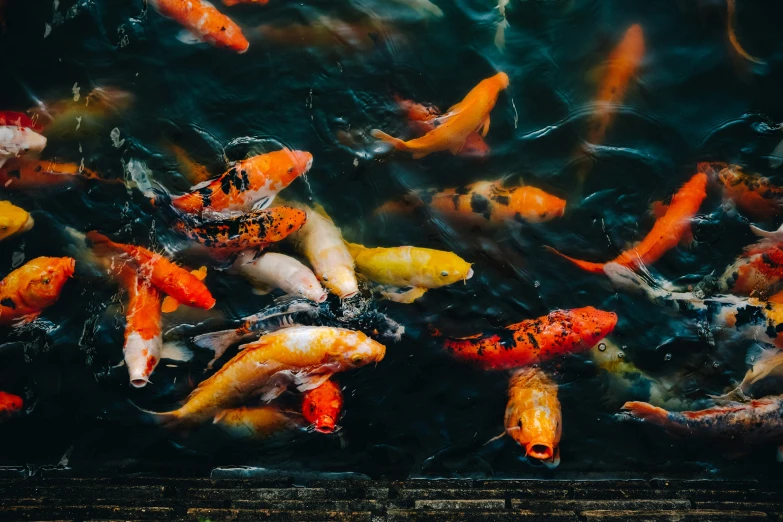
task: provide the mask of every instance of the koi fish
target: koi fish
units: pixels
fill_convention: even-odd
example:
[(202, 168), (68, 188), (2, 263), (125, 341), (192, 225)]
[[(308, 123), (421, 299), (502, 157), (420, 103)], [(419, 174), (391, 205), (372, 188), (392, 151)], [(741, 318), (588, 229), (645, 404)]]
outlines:
[(254, 292), (261, 295), (267, 294), (275, 288), (279, 288), (289, 295), (303, 297), (317, 303), (323, 303), (327, 298), (327, 294), (312, 271), (296, 259), (282, 254), (270, 252), (256, 258), (250, 252), (243, 252), (234, 263), (232, 270), (246, 279), (253, 285)]
[(203, 0), (148, 0), (162, 16), (172, 19), (183, 26), (189, 37), (181, 39), (187, 43), (206, 42), (216, 47), (227, 48), (242, 54), (249, 48), (249, 43), (243, 34), (241, 28), (228, 17), (224, 15), (209, 3)]
[(4, 391), (0, 391), (0, 419), (6, 419), (19, 412), (23, 406), (23, 399), (16, 395)]
[(421, 137), (406, 141), (391, 136), (379, 130), (373, 130), (371, 134), (376, 138), (393, 145), (395, 149), (411, 152), (414, 159), (422, 158), (434, 152), (448, 150), (455, 155), (462, 151), (469, 136), (482, 128), (481, 134), (484, 138), (489, 131), (490, 121), (489, 115), (496, 103), (499, 93), (509, 85), (509, 78), (505, 73), (501, 72), (496, 75), (482, 81), (459, 103), (453, 106), (443, 115), (432, 122), (437, 125), (434, 129)]
[(444, 343), (447, 350), (459, 359), (474, 362), (486, 369), (499, 370), (517, 368), (549, 360), (559, 356), (588, 350), (599, 341), (612, 332), (617, 322), (617, 314), (589, 307), (568, 310), (556, 310), (542, 317), (514, 324), (489, 334), (481, 334), (464, 338), (448, 338)]
[(560, 403), (557, 397), (558, 386), (545, 372), (533, 367), (516, 370), (511, 378), (509, 386), (509, 398), (505, 413), (505, 421), (506, 433), (525, 449), (526, 455), (548, 463), (550, 467), (556, 467), (559, 463), (559, 446), (562, 430), (562, 420)]
[(734, 27), (735, 23), (736, 12), (735, 0), (727, 0), (727, 36), (732, 46), (739, 55), (745, 59), (751, 62), (762, 65), (766, 64), (766, 61), (755, 57), (751, 55), (745, 50), (737, 39)]
[(21, 127), (13, 125), (0, 126), (0, 167), (9, 159), (24, 155), (37, 155), (45, 148), (47, 141), (45, 137), (26, 127)]
[(699, 172), (686, 182), (672, 198), (671, 203), (663, 216), (657, 219), (652, 229), (640, 243), (606, 263), (598, 263), (584, 261), (567, 256), (550, 247), (548, 249), (573, 263), (584, 270), (594, 273), (602, 273), (607, 263), (612, 263), (628, 267), (635, 270), (641, 267), (655, 262), (687, 236), (690, 236), (690, 222), (697, 212), (706, 196), (707, 175)]
[(167, 147), (175, 158), (180, 169), (186, 178), (191, 184), (196, 185), (200, 184), (213, 177), (207, 168), (203, 165), (194, 161), (186, 151), (181, 147), (173, 143), (168, 143)]
[(760, 297), (769, 296), (780, 284), (783, 279), (783, 242), (771, 240), (763, 240), (753, 245), (749, 246), (737, 260), (727, 268), (718, 280), (718, 289), (723, 292), (729, 292), (734, 294)]
[(712, 163), (703, 163), (699, 165), (701, 171), (711, 173), (716, 176), (723, 186), (724, 197), (732, 201), (740, 211), (755, 220), (766, 221), (780, 215), (783, 210), (783, 188), (773, 185), (768, 178), (762, 177), (756, 174), (745, 173), (740, 166), (714, 162)]
[[(436, 106), (432, 105), (427, 106), (422, 104), (396, 96), (394, 98), (397, 103), (399, 108), (405, 113), (413, 130), (421, 135), (425, 134), (435, 129), (435, 122), (440, 115), (440, 111)], [(490, 150), (489, 146), (479, 132), (474, 132), (467, 137), (464, 148), (457, 154), (461, 156), (474, 157), (483, 157), (489, 154)]]
[(23, 158), (15, 158), (7, 161), (0, 169), (0, 186), (7, 190), (22, 190), (55, 186), (59, 186), (81, 180), (91, 179), (105, 181), (95, 172), (74, 163), (57, 163), (49, 161), (42, 161)]
[(270, 205), (278, 192), (289, 185), (294, 179), (308, 172), (312, 164), (313, 156), (308, 152), (285, 149), (256, 156), (237, 162), (224, 174), (195, 187), (188, 193), (173, 199), (172, 204), (176, 209), (189, 214), (206, 215), (213, 218), (224, 218), (232, 212), (247, 212), (255, 207), (264, 208)]
[(310, 390), (304, 393), (302, 406), (302, 413), (305, 420), (310, 423), (315, 431), (326, 434), (332, 433), (337, 430), (337, 425), (343, 406), (343, 395), (340, 386), (332, 380), (327, 380), (318, 387)]
[(173, 226), (174, 230), (186, 236), (191, 240), (204, 245), (209, 248), (225, 252), (254, 249), (263, 249), (274, 243), (278, 242), (301, 228), (305, 223), (307, 217), (305, 211), (289, 207), (281, 206), (262, 210), (256, 210), (238, 217), (214, 222), (206, 222), (200, 225), (191, 225), (181, 221), (175, 222)]
[(21, 208), (14, 205), (7, 201), (0, 201), (0, 241), (7, 239), (12, 236), (26, 232), (32, 229), (34, 225), (34, 220), (28, 212)]
[(126, 312), (125, 343), (123, 349), (124, 360), (128, 369), (131, 385), (136, 388), (142, 388), (149, 382), (149, 378), (160, 360), (163, 344), (161, 330), (161, 294), (158, 289), (131, 269), (127, 268), (121, 272), (123, 283), (129, 295), (129, 299)]
[[(381, 292), (385, 297), (396, 302), (409, 303), (422, 295), (426, 290), (438, 288), (469, 279), (474, 275), (471, 265), (452, 252), (407, 246), (388, 248), (368, 248), (361, 245), (345, 242), (355, 262), (357, 272), (367, 279), (383, 286)], [(404, 288), (411, 288), (413, 292), (400, 292)]]
[(248, 439), (265, 440), (280, 434), (301, 428), (303, 423), (298, 420), (293, 416), (283, 411), (279, 407), (271, 405), (257, 407), (245, 407), (223, 410), (216, 415), (213, 422), (221, 428), (232, 437), (238, 439)]
[(93, 130), (104, 126), (107, 120), (130, 107), (134, 101), (134, 96), (129, 92), (113, 86), (96, 87), (85, 96), (74, 96), (49, 103), (44, 103), (32, 108), (28, 111), (32, 116), (31, 120), (38, 126), (43, 128), (43, 133), (47, 136), (65, 136), (70, 135), (81, 129)]
[(326, 288), (342, 299), (351, 297), (358, 293), (358, 284), (354, 270), (354, 260), (344, 242), (340, 230), (328, 216), (323, 208), (319, 206), (314, 209), (304, 204), (287, 202), (287, 204), (306, 211), (307, 215), (307, 220), (304, 226), (297, 232), (289, 236), (308, 260), (313, 268), (316, 275)]
[(273, 400), (291, 383), (301, 392), (317, 387), (335, 373), (360, 367), (383, 360), (385, 347), (360, 332), (337, 328), (300, 326), (289, 328), (265, 335), (256, 342), (239, 347), (242, 351), (223, 366), (219, 371), (199, 385), (190, 395), (183, 406), (177, 410), (157, 414), (165, 424), (183, 421), (196, 424), (201, 423), (213, 417), (221, 410), (238, 406), (250, 396), (260, 395), (263, 401)]
[(452, 221), (478, 225), (498, 225), (510, 221), (537, 223), (549, 221), (564, 214), (566, 201), (537, 188), (529, 186), (503, 187), (499, 181), (480, 181), (464, 187), (449, 188), (438, 191), (431, 189), (414, 192), (401, 201), (389, 202), (380, 207), (376, 212), (408, 213), (425, 206), (439, 215)]
[(243, 318), (236, 328), (202, 334), (193, 338), (193, 343), (200, 348), (214, 351), (215, 355), (208, 368), (232, 345), (257, 339), (262, 335), (293, 326), (327, 326), (361, 331), (372, 337), (391, 342), (399, 342), (406, 328), (377, 310), (377, 305), (374, 300), (357, 298), (352, 299), (350, 308), (344, 306), (338, 298), (318, 304), (310, 300), (293, 298), (284, 300), (268, 307), (259, 313)]
[(269, 0), (223, 0), (223, 4), (227, 6), (233, 6), (241, 4), (253, 4), (264, 5), (268, 4)]
[(648, 423), (663, 427), (667, 433), (692, 438), (716, 439), (744, 446), (772, 442), (778, 444), (783, 443), (783, 396), (770, 396), (745, 403), (733, 402), (703, 410), (695, 411), (671, 412), (643, 402), (627, 402), (623, 407), (624, 412), (632, 417)]
[(37, 257), (7, 275), (0, 283), (0, 325), (7, 326), (20, 322), (25, 323), (34, 320), (46, 308), (51, 306), (58, 300), (65, 282), (73, 275), (75, 268), (75, 260), (68, 257), (59, 258), (45, 257)]
[(127, 263), (160, 290), (183, 304), (199, 308), (210, 309), (215, 305), (215, 300), (205, 285), (193, 274), (178, 266), (161, 255), (139, 246), (117, 243), (112, 241), (107, 237), (95, 231), (86, 233), (86, 238), (91, 242), (93, 250), (97, 255), (104, 257), (116, 257), (120, 260)]
[(305, 23), (293, 23), (282, 25), (278, 23), (262, 24), (255, 29), (265, 44), (269, 42), (281, 46), (296, 47), (310, 50), (317, 49), (335, 50), (340, 49), (356, 52), (366, 52), (383, 43), (395, 39), (402, 38), (396, 29), (383, 24), (372, 18), (368, 18), (350, 23), (340, 19), (326, 16), (319, 16)]
[(0, 111), (0, 126), (14, 126), (28, 128), (38, 132), (44, 128), (34, 121), (26, 114), (21, 112), (9, 111)]

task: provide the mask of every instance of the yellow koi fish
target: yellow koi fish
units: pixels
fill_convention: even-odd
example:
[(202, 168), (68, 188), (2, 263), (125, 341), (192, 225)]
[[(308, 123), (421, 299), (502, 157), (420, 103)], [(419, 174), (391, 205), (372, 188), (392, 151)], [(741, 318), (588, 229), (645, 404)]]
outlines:
[(15, 235), (29, 231), (34, 226), (34, 221), (28, 212), (21, 208), (14, 205), (7, 201), (0, 201), (0, 241)]

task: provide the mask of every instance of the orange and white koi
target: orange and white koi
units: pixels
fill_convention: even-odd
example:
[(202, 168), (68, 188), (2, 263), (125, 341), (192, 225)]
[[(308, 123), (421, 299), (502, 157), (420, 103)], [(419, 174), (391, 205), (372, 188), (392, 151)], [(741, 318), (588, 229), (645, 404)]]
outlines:
[(314, 209), (304, 204), (288, 202), (287, 204), (305, 210), (307, 214), (307, 223), (297, 232), (289, 236), (309, 261), (316, 275), (326, 288), (342, 299), (350, 297), (358, 293), (358, 283), (354, 269), (354, 260), (344, 242), (340, 231), (322, 207), (318, 206)]
[(32, 321), (46, 308), (52, 305), (57, 301), (66, 282), (73, 275), (75, 267), (74, 259), (67, 257), (60, 258), (40, 257), (30, 261), (7, 275), (0, 283), (0, 325), (7, 326), (15, 323)]
[(249, 48), (249, 43), (243, 34), (241, 28), (228, 17), (224, 15), (208, 2), (201, 0), (148, 0), (162, 16), (172, 19), (184, 27), (186, 31), (193, 40), (183, 39), (188, 43), (194, 43), (194, 41), (203, 41), (217, 47), (227, 48), (242, 54)]
[(94, 231), (86, 234), (86, 238), (92, 245), (93, 250), (98, 256), (115, 258), (119, 261), (126, 262), (160, 290), (185, 305), (206, 309), (212, 308), (216, 301), (204, 283), (191, 273), (170, 261), (160, 254), (155, 253), (143, 247), (113, 242), (107, 237)]
[(453, 222), (460, 222), (471, 225), (497, 225), (512, 221), (536, 223), (545, 222), (564, 215), (566, 201), (532, 186), (504, 187), (500, 181), (480, 181), (463, 187), (449, 188), (438, 191), (434, 189), (427, 189), (413, 192), (400, 201), (389, 202), (377, 209), (375, 213), (408, 213), (424, 206)]
[(237, 259), (231, 270), (246, 279), (252, 284), (255, 293), (263, 295), (269, 293), (275, 288), (279, 288), (289, 295), (303, 297), (317, 303), (321, 303), (326, 300), (327, 294), (312, 271), (296, 259), (282, 254), (271, 252), (255, 257), (251, 252), (243, 252)]
[(729, 292), (733, 294), (761, 297), (768, 297), (778, 289), (783, 278), (783, 242), (767, 239), (746, 248), (742, 255), (731, 265), (727, 268), (718, 280), (718, 289), (723, 292)]
[(24, 155), (38, 155), (45, 147), (47, 142), (46, 138), (27, 127), (22, 127), (14, 125), (0, 126), (0, 167), (9, 159)]
[(308, 215), (302, 210), (284, 206), (261, 210), (257, 210), (241, 216), (229, 219), (193, 225), (180, 221), (174, 222), (173, 229), (185, 235), (190, 239), (212, 249), (216, 249), (223, 252), (233, 252), (252, 249), (256, 250), (263, 249), (297, 231), (305, 224)]
[(559, 446), (562, 430), (561, 406), (557, 396), (558, 392), (558, 385), (539, 368), (530, 367), (516, 370), (509, 381), (509, 398), (505, 414), (505, 423), (506, 433), (525, 449), (526, 455), (540, 460), (555, 468), (559, 463)]
[(22, 158), (15, 158), (7, 161), (0, 169), (0, 186), (6, 190), (23, 190), (37, 188), (53, 187), (89, 179), (104, 181), (98, 174), (77, 164), (71, 163), (60, 163)]
[(462, 338), (447, 338), (444, 344), (449, 353), (459, 359), (476, 363), (486, 369), (500, 370), (517, 368), (545, 361), (559, 356), (588, 350), (603, 338), (612, 332), (618, 320), (616, 313), (602, 311), (592, 307), (586, 307), (570, 310), (554, 310), (547, 315), (536, 319), (522, 321), (491, 333)]
[(288, 186), (293, 180), (309, 171), (314, 157), (308, 152), (283, 149), (282, 150), (256, 156), (237, 162), (224, 174), (195, 187), (188, 193), (173, 199), (171, 204), (177, 209), (188, 214), (205, 215), (211, 218), (227, 218), (233, 213), (250, 211), (255, 207), (264, 208), (270, 205), (279, 191)]
[(567, 256), (552, 248), (548, 248), (558, 255), (570, 261), (584, 270), (595, 273), (603, 273), (605, 265), (612, 263), (627, 267), (635, 270), (642, 266), (654, 263), (686, 237), (690, 237), (691, 225), (691, 220), (696, 214), (706, 196), (707, 175), (699, 172), (686, 182), (672, 198), (671, 203), (663, 216), (657, 219), (652, 229), (640, 243), (606, 263), (597, 263), (584, 261)]
[(509, 78), (505, 73), (501, 72), (480, 82), (475, 88), (471, 90), (461, 102), (449, 108), (447, 112), (432, 122), (436, 125), (433, 130), (421, 137), (406, 141), (393, 137), (377, 129), (372, 131), (373, 136), (392, 145), (398, 150), (412, 152), (414, 160), (435, 152), (447, 150), (456, 155), (463, 150), (469, 136), (481, 129), (481, 135), (486, 136), (490, 127), (490, 114), (496, 103), (499, 93), (509, 85)]
[(724, 197), (732, 202), (738, 210), (752, 219), (764, 221), (769, 220), (783, 213), (783, 189), (771, 183), (769, 179), (756, 174), (746, 173), (741, 166), (716, 162), (706, 163), (699, 163), (700, 171), (708, 173), (717, 178), (723, 186)]
[(294, 415), (282, 411), (278, 406), (268, 405), (257, 407), (245, 407), (223, 410), (216, 415), (213, 422), (233, 438), (244, 439), (266, 440), (272, 437), (302, 428), (304, 423)]
[(24, 402), (22, 398), (16, 395), (4, 391), (0, 391), (0, 420), (8, 418), (17, 413), (22, 409)]
[(304, 393), (302, 407), (302, 414), (306, 421), (310, 423), (315, 431), (326, 434), (332, 433), (337, 429), (337, 425), (343, 406), (343, 395), (340, 386), (332, 380), (328, 380), (316, 388), (315, 388)]
[(256, 342), (242, 346), (240, 353), (230, 360), (215, 374), (203, 382), (192, 392), (183, 406), (175, 411), (158, 414), (161, 421), (165, 423), (187, 422), (197, 424), (212, 418), (221, 410), (236, 407), (251, 395), (261, 395), (262, 400), (269, 401), (279, 395), (289, 384), (293, 384), (302, 392), (317, 387), (335, 373), (379, 362), (384, 357), (385, 347), (362, 333), (340, 328), (299, 326), (285, 329), (265, 335)]
[(129, 295), (129, 299), (126, 312), (125, 343), (123, 349), (124, 360), (128, 369), (131, 386), (138, 388), (143, 387), (149, 382), (149, 378), (160, 360), (163, 343), (161, 329), (161, 292), (147, 280), (143, 278), (134, 271), (126, 267), (121, 273), (121, 279)]

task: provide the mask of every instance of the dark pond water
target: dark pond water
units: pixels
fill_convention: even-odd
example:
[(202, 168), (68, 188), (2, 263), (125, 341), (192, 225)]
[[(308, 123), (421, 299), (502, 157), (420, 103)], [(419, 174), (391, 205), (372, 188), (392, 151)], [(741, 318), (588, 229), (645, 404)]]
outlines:
[[(204, 356), (186, 364), (160, 365), (146, 388), (132, 389), (122, 359), (124, 321), (115, 286), (79, 268), (56, 305), (46, 310), (36, 327), (0, 333), (0, 389), (25, 396), (25, 411), (0, 425), (0, 465), (56, 465), (65, 455), (69, 467), (100, 472), (204, 473), (217, 466), (246, 465), (273, 469), (352, 472), (375, 476), (559, 476), (563, 474), (648, 472), (704, 476), (752, 476), (776, 471), (775, 445), (759, 446), (737, 460), (705, 441), (669, 438), (663, 431), (615, 417), (625, 400), (650, 398), (644, 386), (623, 386), (585, 354), (553, 361), (545, 366), (558, 383), (563, 419), (560, 466), (552, 471), (526, 459), (524, 450), (508, 437), (485, 444), (502, 431), (509, 375), (484, 371), (452, 359), (429, 333), (430, 324), (452, 335), (466, 335), (544, 315), (552, 309), (591, 306), (616, 312), (620, 321), (610, 339), (648, 376), (675, 381), (683, 406), (699, 408), (743, 377), (748, 343), (710, 347), (691, 321), (611, 286), (605, 277), (581, 271), (542, 248), (550, 244), (583, 259), (607, 259), (646, 234), (654, 221), (649, 204), (668, 197), (695, 173), (698, 161), (713, 160), (739, 164), (783, 184), (781, 172), (770, 167), (770, 154), (783, 137), (781, 9), (772, 2), (737, 0), (737, 35), (746, 51), (766, 62), (760, 65), (741, 58), (728, 42), (725, 0), (510, 0), (505, 51), (493, 43), (500, 14), (492, 0), (437, 0), (444, 17), (423, 18), (403, 3), (374, 0), (293, 2), (272, 0), (265, 6), (218, 7), (244, 28), (251, 45), (245, 54), (178, 41), (179, 26), (136, 1), (8, 1), (2, 46), (2, 110), (26, 110), (38, 101), (56, 101), (106, 85), (132, 92), (134, 104), (103, 125), (88, 124), (50, 140), (43, 157), (84, 164), (109, 179), (124, 179), (123, 165), (133, 158), (147, 162), (158, 181), (177, 193), (190, 186), (162, 144), (174, 139), (216, 173), (224, 150), (229, 161), (285, 146), (311, 152), (316, 160), (309, 174), (286, 188), (285, 197), (311, 198), (324, 206), (347, 239), (369, 245), (414, 245), (453, 251), (472, 264), (476, 275), (466, 282), (432, 291), (411, 305), (379, 301), (379, 308), (407, 328), (401, 343), (390, 344), (382, 364), (339, 375), (345, 394), (345, 413), (338, 434), (305, 433), (279, 444), (234, 442), (211, 430), (181, 436), (159, 428), (133, 404), (162, 412), (178, 403), (204, 376)], [(165, 212), (151, 207), (141, 193), (120, 183), (89, 182), (65, 188), (0, 193), (35, 216), (34, 230), (0, 243), (0, 270), (3, 274), (33, 257), (71, 255), (73, 247), (63, 227), (101, 231), (126, 242), (155, 247), (181, 245)], [(464, 229), (421, 217), (374, 216), (373, 209), (413, 189), (450, 187), (503, 178), (532, 185), (568, 200), (564, 217), (541, 224), (512, 223), (495, 229)], [(511, 81), (493, 109), (487, 158), (468, 158), (440, 152), (417, 161), (363, 139), (375, 127), (400, 135), (407, 129), (393, 102), (394, 93), (447, 108), (495, 71), (506, 71)], [(713, 272), (721, 273), (754, 239), (742, 214), (725, 211), (720, 191), (712, 185), (694, 223), (695, 244), (670, 250), (653, 268), (663, 278), (695, 282)], [(631, 24), (641, 24), (647, 49), (603, 142), (587, 156), (581, 152), (603, 63)], [(184, 312), (165, 317), (164, 331), (180, 323), (227, 322), (264, 309), (274, 297), (254, 295), (243, 280), (212, 269), (205, 281), (219, 303), (210, 313)], [(326, 17), (356, 27), (355, 33), (300, 39), (263, 37), (257, 26), (313, 25)], [(772, 381), (755, 395), (780, 393)], [(583, 187), (578, 178), (586, 161), (591, 168)], [(770, 230), (780, 222), (759, 223)]]

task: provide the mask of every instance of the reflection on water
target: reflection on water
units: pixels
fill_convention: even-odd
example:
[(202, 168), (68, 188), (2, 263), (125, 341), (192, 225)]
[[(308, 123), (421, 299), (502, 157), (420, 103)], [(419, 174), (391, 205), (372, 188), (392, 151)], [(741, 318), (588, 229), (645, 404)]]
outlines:
[(744, 476), (775, 472), (775, 447), (783, 441), (780, 423), (781, 238), (781, 46), (776, 36), (780, 7), (733, 0), (658, 3), (584, 0), (416, 0), (331, 2), (233, 1), (184, 13), (177, 2), (4, 1), (4, 101), (0, 111), (0, 270), (6, 278), (0, 290), (0, 406), (3, 465), (66, 465), (91, 472), (267, 474), (279, 471), (336, 476), (545, 476), (588, 472)]

